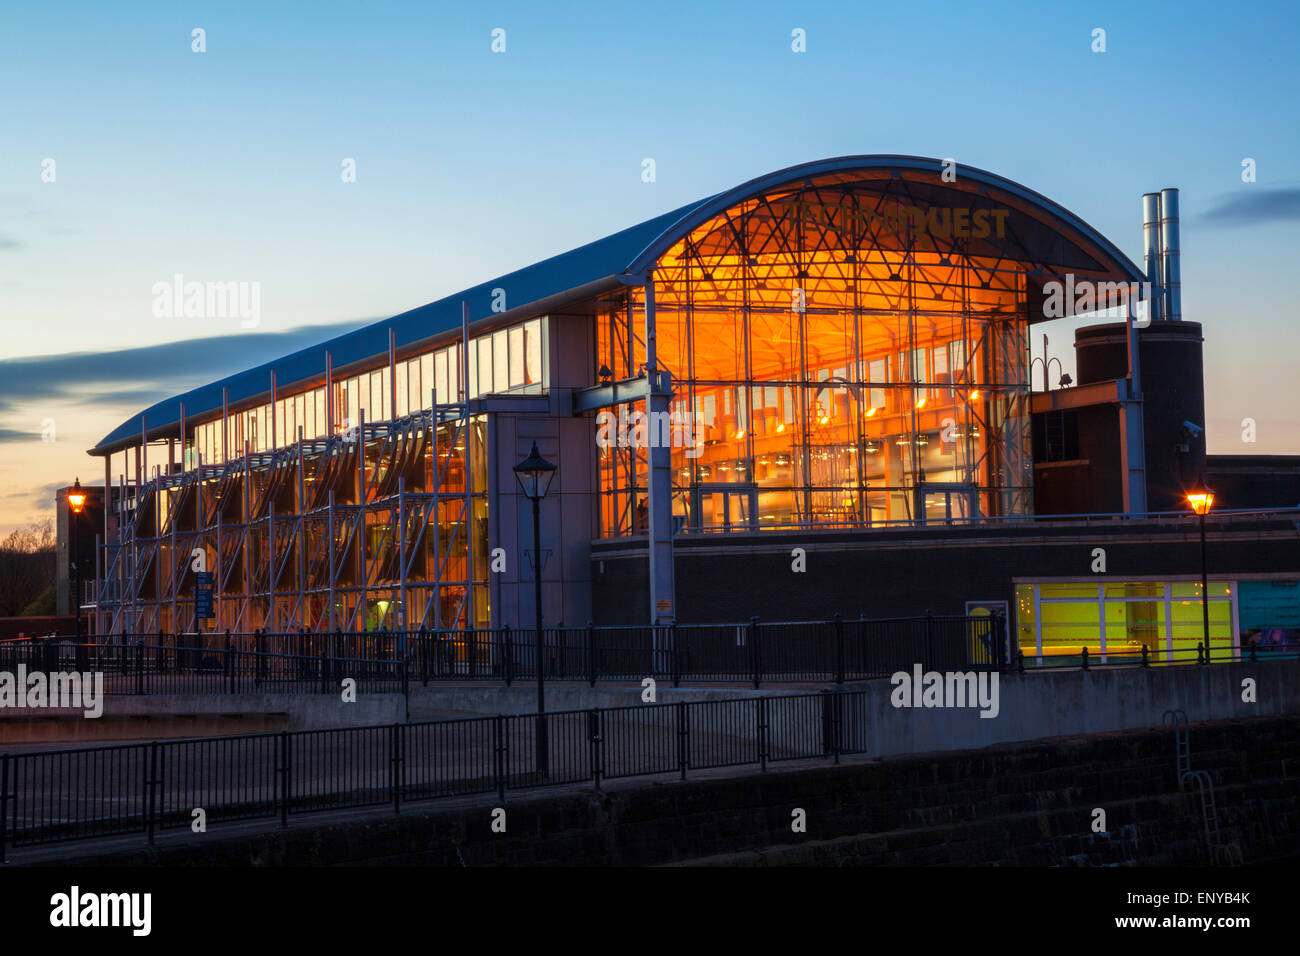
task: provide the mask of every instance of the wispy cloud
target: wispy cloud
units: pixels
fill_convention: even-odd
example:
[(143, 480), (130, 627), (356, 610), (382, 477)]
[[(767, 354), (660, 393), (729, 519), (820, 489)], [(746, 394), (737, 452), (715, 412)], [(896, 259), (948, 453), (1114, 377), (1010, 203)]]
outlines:
[[(11, 411), (16, 405), (36, 401), (68, 401), (143, 407), (199, 385), (279, 357), (352, 330), (368, 322), (305, 326), (279, 332), (262, 332), (208, 337), (107, 352), (86, 352), (0, 360), (0, 411)], [(18, 440), (27, 434), (8, 428), (0, 432), (0, 441)]]
[(1240, 192), (1221, 197), (1217, 205), (1202, 216), (1206, 221), (1227, 225), (1252, 225), (1273, 222), (1300, 222), (1300, 188), (1261, 187), (1252, 185)]
[(0, 443), (13, 443), (40, 439), (40, 433), (9, 428), (0, 428)]

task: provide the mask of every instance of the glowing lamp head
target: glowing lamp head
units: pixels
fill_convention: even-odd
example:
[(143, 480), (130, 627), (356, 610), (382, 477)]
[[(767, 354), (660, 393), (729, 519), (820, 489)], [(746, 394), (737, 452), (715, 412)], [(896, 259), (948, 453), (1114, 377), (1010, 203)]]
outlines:
[(528, 499), (539, 501), (546, 496), (550, 484), (558, 467), (540, 455), (535, 441), (528, 457), (514, 467), (514, 471), (522, 492)]
[(79, 482), (79, 478), (74, 482), (74, 486), (67, 492), (67, 504), (74, 514), (81, 514), (86, 500), (86, 495)]
[(1214, 499), (1213, 493), (1207, 491), (1188, 493), (1187, 498), (1194, 513), (1198, 515), (1207, 515), (1211, 510)]

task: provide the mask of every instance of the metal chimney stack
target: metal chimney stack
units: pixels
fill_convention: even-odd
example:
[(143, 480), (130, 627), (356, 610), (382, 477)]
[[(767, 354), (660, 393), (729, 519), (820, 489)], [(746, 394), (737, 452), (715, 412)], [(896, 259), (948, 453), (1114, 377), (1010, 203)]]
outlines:
[(1178, 189), (1166, 188), (1160, 192), (1160, 227), (1161, 283), (1163, 295), (1163, 318), (1168, 321), (1181, 321), (1180, 243), (1179, 230), (1179, 206)]
[(1144, 270), (1151, 292), (1147, 304), (1149, 322), (1161, 321), (1162, 316), (1161, 304), (1163, 299), (1162, 288), (1163, 283), (1162, 276), (1160, 230), (1161, 196), (1157, 193), (1147, 193), (1142, 196), (1143, 220)]

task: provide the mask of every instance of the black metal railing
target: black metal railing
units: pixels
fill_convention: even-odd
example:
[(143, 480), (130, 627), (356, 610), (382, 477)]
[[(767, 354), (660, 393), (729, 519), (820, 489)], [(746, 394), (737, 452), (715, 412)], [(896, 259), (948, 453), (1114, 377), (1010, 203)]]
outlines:
[(292, 693), (297, 694), (338, 693), (342, 680), (355, 679), (357, 690), (373, 693), (406, 693), (409, 682), (409, 662), (404, 658), (377, 659), (332, 656), (324, 652), (318, 656), (267, 653), (240, 649), (232, 642), (223, 646), (215, 641), (165, 644), (124, 643), (84, 644), (44, 639), (0, 644), (0, 671), (17, 674), (22, 667), (27, 673), (102, 673), (105, 695)]
[(1064, 669), (1097, 669), (1119, 667), (1155, 667), (1189, 665), (1205, 665), (1238, 661), (1260, 662), (1300, 658), (1300, 654), (1294, 646), (1244, 646), (1239, 648), (1231, 645), (1211, 643), (1209, 647), (1199, 640), (1193, 647), (1187, 642), (1179, 642), (1179, 647), (1169, 648), (1142, 644), (1135, 647), (1126, 646), (1102, 652), (1100, 648), (1084, 644), (1067, 644), (1058, 642), (1045, 648), (1043, 656), (1027, 656), (1018, 650), (1012, 663), (1015, 669), (1022, 671)]
[[(523, 790), (555, 784), (673, 773), (685, 780), (688, 770), (754, 765), (809, 758), (838, 759), (842, 755), (869, 751), (873, 692), (827, 689), (810, 695), (761, 696), (415, 723), (152, 742), (43, 752), (0, 754), (0, 863), (7, 848), (136, 832), (153, 840), (158, 832), (189, 826), (198, 808), (209, 822), (278, 818), (284, 827), (292, 814), (328, 809), (367, 807), (433, 798)], [(1200, 651), (1188, 664), (1206, 666), (1242, 659)], [(1257, 660), (1283, 660), (1296, 655), (1260, 655)], [(916, 664), (884, 663), (907, 672)], [(1142, 666), (1142, 659), (1116, 665)]]
[(400, 804), (415, 800), (494, 792), (503, 800), (506, 792), (614, 778), (673, 773), (684, 779), (689, 770), (774, 763), (805, 758), (831, 758), (860, 749), (863, 734), (845, 731), (845, 714), (865, 714), (865, 692), (822, 692), (808, 695), (756, 697), (442, 721), (150, 742), (68, 750), (0, 755), (0, 861), (7, 848), (141, 832), (152, 842), (158, 833), (190, 826), (200, 808), (208, 824), (278, 817), (283, 826), (291, 815), (323, 810)]
[[(876, 620), (855, 619), (802, 622), (747, 622), (731, 624), (553, 627), (543, 629), (542, 669), (546, 678), (561, 680), (672, 680), (763, 683), (848, 681), (881, 678), (919, 662), (928, 668), (998, 668), (1005, 664), (1002, 619), (988, 617), (930, 616)], [(275, 675), (286, 689), (292, 689), (291, 677), (306, 680), (334, 662), (351, 661), (352, 674), (380, 680), (404, 661), (409, 661), (409, 676), (425, 683), (435, 680), (532, 680), (537, 676), (536, 631), (501, 628), (322, 633), (257, 631), (248, 633), (117, 635), (103, 644), (76, 646), (63, 641), (59, 660), (67, 664), (74, 653), (127, 669), (144, 652), (143, 673), (198, 674), (206, 668), (248, 677), (255, 665)]]
[[(1006, 661), (1002, 620), (988, 617), (931, 616), (880, 620), (834, 620), (806, 622), (761, 622), (756, 618), (744, 623), (544, 628), (541, 667), (546, 678), (564, 680), (641, 680), (648, 676), (672, 680), (744, 681), (754, 683), (845, 681), (881, 678), (917, 661), (934, 668), (956, 667), (999, 668)], [(536, 631), (506, 627), (490, 629), (445, 629), (359, 635), (310, 635), (311, 640), (346, 646), (349, 640), (365, 641), (364, 653), (375, 656), (405, 655), (411, 658), (413, 680), (528, 680), (537, 677)], [(293, 646), (294, 634), (264, 634), (263, 639), (274, 645)]]

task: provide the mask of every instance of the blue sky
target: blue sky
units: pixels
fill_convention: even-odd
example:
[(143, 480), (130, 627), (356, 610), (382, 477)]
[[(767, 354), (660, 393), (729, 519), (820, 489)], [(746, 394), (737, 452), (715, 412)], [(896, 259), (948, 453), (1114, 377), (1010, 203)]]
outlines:
[[(1297, 309), (1300, 207), (1299, 16), (1292, 4), (1126, 3), (1049, 4), (748, 2), (715, 4), (523, 3), (6, 3), (0, 14), (0, 494), (0, 531), (49, 511), (48, 488), (103, 472), (83, 451), (144, 403), (272, 356), (333, 326), (383, 318), (593, 239), (773, 169), (826, 156), (887, 151), (952, 158), (1017, 180), (1069, 208), (1140, 259), (1140, 194), (1169, 185), (1182, 189), (1184, 317), (1206, 323), (1207, 417), (1212, 451), (1300, 453)], [(151, 315), (151, 286), (180, 272), (194, 279), (260, 281), (263, 321), (251, 331), (228, 319), (161, 319)], [(68, 361), (68, 352), (124, 350), (120, 369), (105, 376), (105, 362)], [(1241, 418), (1258, 420), (1258, 444), (1240, 443)], [(1257, 160), (1257, 182), (1241, 182), (1242, 158)], [(641, 182), (642, 158), (656, 159), (657, 182)], [(46, 417), (57, 421), (57, 441), (36, 438)], [(807, 53), (791, 52), (792, 29), (806, 30)], [(191, 30), (205, 29), (207, 52), (191, 52)], [(340, 181), (343, 159), (356, 160), (357, 182)], [(492, 53), (492, 29), (506, 30), (506, 53)], [(1106, 30), (1106, 53), (1091, 52), (1095, 27)], [(44, 368), (59, 387), (29, 388)], [(41, 182), (44, 159), (55, 160), (56, 181)], [(222, 348), (174, 343), (230, 337)]]

